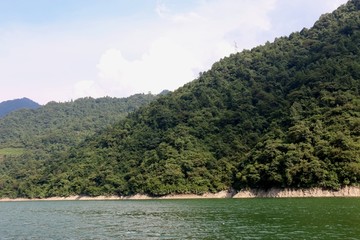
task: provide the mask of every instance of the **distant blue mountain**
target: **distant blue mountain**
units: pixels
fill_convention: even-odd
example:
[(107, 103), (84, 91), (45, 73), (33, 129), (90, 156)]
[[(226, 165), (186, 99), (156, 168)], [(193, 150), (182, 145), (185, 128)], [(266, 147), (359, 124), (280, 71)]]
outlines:
[(5, 101), (0, 103), (0, 118), (4, 116), (13, 111), (21, 109), (35, 109), (41, 107), (39, 106), (42, 106), (35, 102), (30, 99), (26, 98), (20, 98), (22, 99), (17, 99)]

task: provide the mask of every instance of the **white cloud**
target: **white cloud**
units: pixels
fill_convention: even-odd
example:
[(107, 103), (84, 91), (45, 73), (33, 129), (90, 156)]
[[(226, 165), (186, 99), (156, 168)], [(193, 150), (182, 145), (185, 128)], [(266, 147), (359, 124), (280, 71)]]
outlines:
[[(162, 0), (154, 3), (151, 14), (144, 16), (132, 16), (91, 20), (82, 18), (76, 22), (61, 23), (53, 23), (47, 26), (19, 25), (0, 27), (0, 82), (2, 86), (1, 100), (26, 96), (42, 103), (52, 100), (63, 101), (90, 95), (96, 97), (104, 95), (120, 97), (140, 92), (150, 92), (157, 93), (164, 89), (174, 90), (197, 77), (199, 72), (209, 69), (213, 63), (235, 51), (253, 47), (279, 36), (286, 35), (293, 31), (300, 30), (304, 25), (309, 27), (321, 14), (332, 10), (347, 0), (293, 0), (203, 0), (193, 1), (191, 6), (187, 5), (187, 10), (183, 10), (172, 1)], [(186, 3), (175, 2), (180, 5)]]
[(162, 18), (166, 27), (139, 57), (131, 60), (124, 56), (121, 48), (112, 48), (103, 53), (97, 66), (99, 73), (97, 82), (99, 86), (111, 95), (117, 96), (150, 91), (156, 94), (164, 89), (173, 90), (196, 78), (199, 72), (207, 69), (218, 59), (236, 51), (234, 43), (241, 43), (241, 48), (253, 46), (259, 32), (270, 29), (270, 21), (267, 17), (267, 13), (274, 7), (275, 0), (261, 0), (257, 5), (250, 1), (224, 0), (207, 3), (192, 11), (183, 13), (178, 13), (169, 8), (162, 2), (158, 4), (156, 11)]
[(157, 16), (164, 17), (169, 13), (169, 10), (163, 2), (159, 1), (158, 0), (155, 10), (155, 12), (159, 15)]
[(158, 93), (164, 89), (169, 89), (173, 90), (181, 85), (194, 78), (195, 74), (194, 69), (200, 65), (195, 54), (184, 47), (168, 40), (160, 38), (152, 44), (148, 52), (144, 53), (139, 59), (131, 60), (126, 59), (122, 54), (120, 50), (114, 49), (109, 49), (103, 54), (97, 67), (99, 71), (99, 78), (98, 82), (100, 86), (108, 91), (113, 95), (128, 95), (129, 93), (144, 92), (150, 91), (154, 93)]
[(90, 96), (95, 97), (100, 97), (104, 96), (104, 93), (101, 88), (97, 85), (95, 81), (91, 81), (83, 80), (85, 81), (80, 81), (76, 83), (74, 87), (75, 95), (76, 98), (86, 97)]

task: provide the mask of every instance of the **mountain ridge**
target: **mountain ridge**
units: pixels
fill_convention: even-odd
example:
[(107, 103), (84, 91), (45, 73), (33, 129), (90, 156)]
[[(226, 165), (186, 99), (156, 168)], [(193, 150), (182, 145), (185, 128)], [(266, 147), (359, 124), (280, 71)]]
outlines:
[(13, 111), (19, 110), (22, 109), (36, 109), (40, 107), (41, 105), (28, 98), (24, 97), (22, 98), (15, 99), (11, 100), (7, 100), (2, 102), (0, 102), (0, 118), (3, 117)]
[(71, 138), (71, 135), (77, 135), (80, 139), (84, 136), (93, 134), (108, 125), (110, 125), (116, 121), (115, 119), (120, 119), (128, 113), (135, 110), (140, 106), (149, 102), (155, 99), (155, 95), (147, 94), (135, 94), (126, 98), (114, 98), (108, 97), (98, 98), (86, 97), (67, 102), (60, 103), (52, 101), (36, 109), (23, 109), (20, 111), (13, 112), (0, 119), (0, 148), (5, 146), (10, 147), (22, 146), (27, 145), (27, 147), (34, 146), (37, 138), (40, 137), (42, 144), (47, 145), (45, 144), (58, 141), (62, 142), (65, 141), (64, 136)]

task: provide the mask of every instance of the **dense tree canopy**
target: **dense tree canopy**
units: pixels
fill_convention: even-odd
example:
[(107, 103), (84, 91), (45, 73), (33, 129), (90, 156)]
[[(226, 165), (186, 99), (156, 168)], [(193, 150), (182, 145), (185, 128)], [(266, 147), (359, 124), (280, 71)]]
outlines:
[[(163, 195), (171, 193), (195, 193), (214, 192), (225, 189), (285, 187), (303, 188), (318, 187), (337, 189), (342, 186), (360, 184), (360, 0), (352, 0), (332, 13), (323, 15), (311, 29), (305, 29), (261, 46), (232, 55), (215, 63), (209, 71), (200, 74), (199, 78), (174, 92), (166, 94), (96, 135), (65, 151), (49, 151), (52, 161), (47, 161), (45, 167), (38, 170), (30, 167), (36, 165), (36, 152), (30, 152), (33, 156), (22, 155), (15, 168), (12, 161), (3, 161), (0, 170), (0, 195), (32, 197), (67, 196), (72, 194), (101, 195), (112, 194), (125, 195), (139, 193), (154, 195)], [(31, 134), (29, 138), (38, 138), (55, 143), (60, 141), (42, 135)], [(92, 124), (90, 119), (84, 123)]]
[[(14, 193), (12, 188), (16, 187), (17, 191), (21, 192), (24, 187), (27, 192), (32, 192), (32, 190), (27, 190), (27, 185), (37, 184), (30, 179), (38, 179), (41, 173), (48, 164), (53, 161), (65, 156), (67, 151), (78, 144), (110, 126), (114, 123), (122, 119), (129, 113), (154, 100), (156, 96), (149, 94), (138, 94), (127, 98), (113, 98), (107, 97), (95, 99), (91, 98), (83, 98), (68, 102), (62, 103), (51, 102), (41, 107), (34, 110), (30, 109), (24, 109), (9, 113), (8, 115), (0, 119), (0, 192), (11, 192), (12, 196), (20, 193)], [(28, 193), (22, 195), (27, 196)]]

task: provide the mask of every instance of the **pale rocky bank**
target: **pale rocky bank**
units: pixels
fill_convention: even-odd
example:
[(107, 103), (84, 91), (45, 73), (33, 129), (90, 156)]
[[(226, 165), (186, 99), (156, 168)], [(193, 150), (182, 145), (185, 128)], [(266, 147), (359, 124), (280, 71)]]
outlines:
[(356, 187), (352, 186), (353, 187), (345, 187), (338, 190), (328, 190), (319, 188), (301, 189), (292, 189), (288, 188), (282, 189), (276, 188), (272, 188), (268, 190), (253, 189), (240, 191), (233, 196), (233, 198), (254, 198), (258, 197), (263, 198), (280, 198), (303, 197), (360, 197), (360, 187)]
[(223, 191), (216, 193), (206, 193), (201, 195), (191, 194), (177, 194), (158, 197), (150, 197), (152, 196), (138, 194), (130, 196), (100, 196), (94, 197), (77, 195), (79, 196), (41, 198), (43, 199), (36, 198), (32, 199), (24, 198), (17, 198), (13, 199), (9, 198), (4, 198), (0, 199), (0, 202), (21, 201), (58, 201), (73, 200), (71, 201), (80, 200), (137, 200), (158, 199), (210, 199), (233, 198), (239, 199), (244, 198), (272, 198), (315, 197), (360, 197), (360, 187), (353, 187), (345, 187), (338, 190), (327, 190), (319, 188), (301, 189), (292, 189), (288, 188), (284, 189), (276, 188), (272, 188), (268, 190), (254, 189), (242, 190), (238, 192), (233, 190), (227, 191)]

